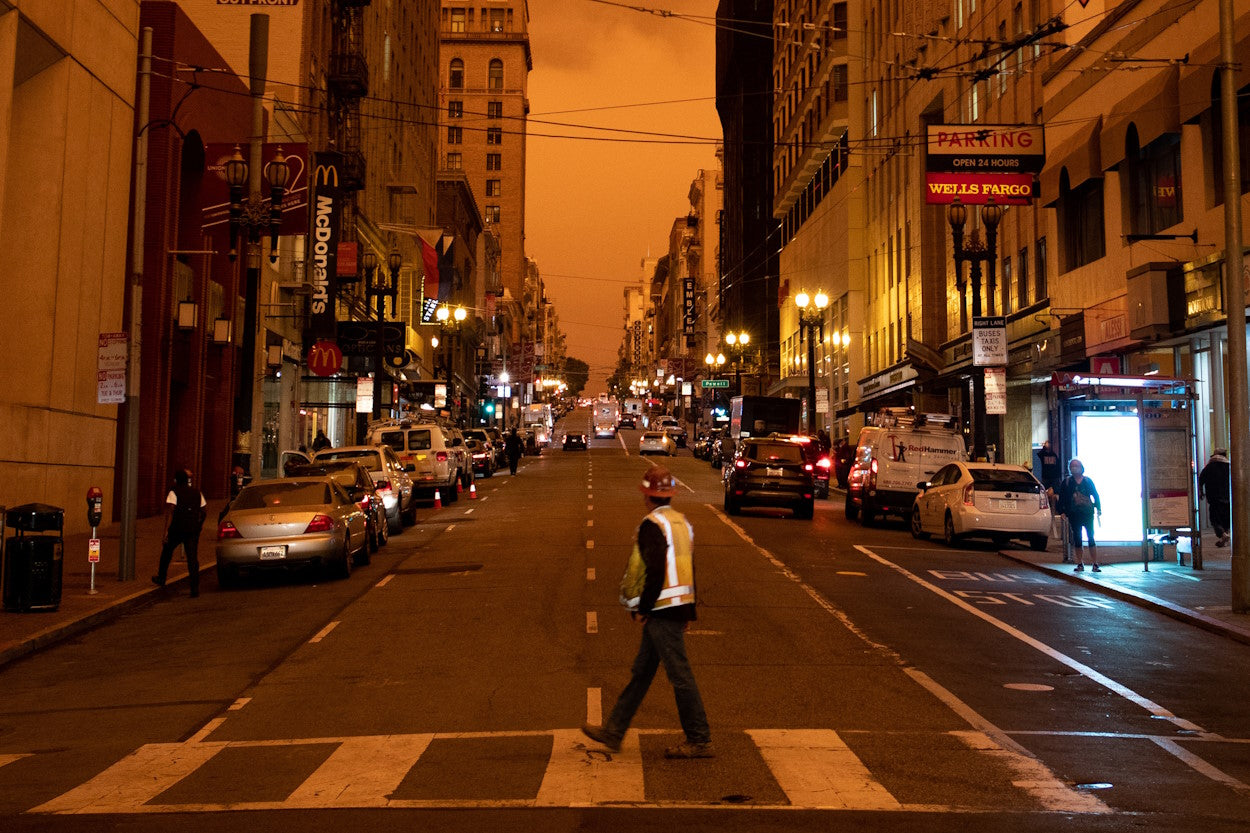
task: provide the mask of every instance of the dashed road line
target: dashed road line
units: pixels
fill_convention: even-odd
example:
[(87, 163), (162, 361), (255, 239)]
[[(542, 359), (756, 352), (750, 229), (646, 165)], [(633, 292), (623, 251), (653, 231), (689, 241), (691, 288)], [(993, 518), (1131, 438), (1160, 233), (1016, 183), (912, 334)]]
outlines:
[(596, 568), (592, 567), (588, 567), (586, 571), (586, 581), (592, 581), (596, 580)]
[(586, 632), (589, 634), (596, 634), (598, 631), (597, 613), (593, 611), (588, 611), (586, 614)]
[(586, 549), (593, 549), (594, 547), (594, 541), (592, 540), (587, 540), (586, 543)]
[(309, 644), (318, 643), (324, 639), (340, 622), (336, 620), (331, 622), (309, 640)]
[(394, 578), (394, 574), (388, 574), (376, 583), (375, 587), (380, 588), (385, 586)]
[(242, 709), (253, 699), (249, 697), (239, 697), (232, 705), (228, 707), (228, 711), (238, 711)]

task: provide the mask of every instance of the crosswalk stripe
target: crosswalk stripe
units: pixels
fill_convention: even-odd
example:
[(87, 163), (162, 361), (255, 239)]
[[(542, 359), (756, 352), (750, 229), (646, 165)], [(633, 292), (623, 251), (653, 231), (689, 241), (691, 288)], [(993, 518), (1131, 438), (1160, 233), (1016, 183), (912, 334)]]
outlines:
[(1012, 783), (1040, 802), (1046, 810), (1079, 813), (1110, 813), (1110, 808), (1099, 799), (1090, 794), (1078, 791), (1058, 779), (1045, 764), (1030, 755), (1018, 753), (1011, 749), (1004, 748), (986, 733), (973, 730), (951, 732), (971, 749), (1002, 761), (1017, 777)]
[(644, 779), (640, 744), (637, 733), (627, 734), (620, 751), (611, 753), (589, 748), (589, 743), (579, 730), (555, 730), (551, 755), (534, 806), (580, 807), (607, 804), (640, 803), (645, 801)]
[(34, 813), (117, 813), (132, 812), (173, 786), (197, 769), (227, 746), (223, 743), (205, 743), (183, 744), (147, 744), (82, 785), (33, 809)]
[(792, 805), (822, 809), (899, 810), (902, 805), (872, 775), (836, 732), (831, 730), (746, 730)]
[(8, 764), (29, 756), (28, 752), (19, 754), (0, 754), (0, 768)]
[(432, 734), (346, 738), (338, 747), (286, 801), (284, 805), (305, 808), (343, 807), (387, 807), (389, 795), (398, 788), (405, 775), (417, 762), (433, 738)]

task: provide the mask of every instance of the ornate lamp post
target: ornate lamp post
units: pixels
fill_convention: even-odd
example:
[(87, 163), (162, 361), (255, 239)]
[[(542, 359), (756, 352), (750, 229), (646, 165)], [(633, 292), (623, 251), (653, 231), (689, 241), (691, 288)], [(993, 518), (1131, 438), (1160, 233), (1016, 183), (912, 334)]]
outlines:
[(440, 340), (444, 345), (447, 398), (448, 411), (454, 416), (453, 375), (452, 361), (453, 357), (450, 343), (447, 339), (447, 329), (452, 328), (458, 330), (460, 326), (467, 318), (467, 311), (459, 305), (453, 310), (446, 305), (441, 305), (436, 312), (436, 316), (439, 322), (440, 334)]
[(813, 297), (805, 291), (800, 291), (795, 297), (795, 304), (798, 309), (800, 322), (799, 333), (802, 342), (806, 330), (808, 381), (808, 418), (807, 427), (809, 432), (815, 433), (816, 409), (816, 390), (815, 341), (817, 337), (817, 329), (823, 339), (824, 310), (828, 307), (829, 301), (828, 296), (819, 289)]
[[(979, 229), (973, 229), (966, 245), (964, 241), (964, 228), (967, 218), (967, 209), (957, 197), (948, 208), (948, 221), (952, 230), (953, 247), (956, 270), (956, 284), (962, 299), (966, 286), (963, 276), (962, 263), (969, 262), (972, 287), (972, 314), (974, 321), (982, 315), (981, 294), (982, 263), (987, 263), (989, 267), (987, 300), (990, 314), (994, 309), (995, 276), (997, 229), (1004, 210), (990, 199), (981, 209), (981, 220), (986, 229), (986, 244), (981, 243)], [(983, 369), (973, 368), (973, 459), (986, 460), (985, 417), (985, 383)]]
[(715, 355), (708, 353), (705, 357), (704, 361), (708, 368), (709, 378), (715, 379), (720, 368), (725, 364), (726, 360), (725, 356), (721, 352)]
[(742, 395), (741, 382), (741, 365), (750, 341), (750, 335), (745, 330), (737, 333), (731, 331), (723, 337), (733, 357), (733, 365), (735, 372), (735, 390), (737, 394)]
[(398, 251), (392, 251), (387, 258), (386, 278), (378, 276), (377, 257), (372, 251), (366, 251), (362, 257), (362, 266), (366, 281), (366, 293), (376, 301), (376, 331), (374, 361), (374, 383), (372, 415), (373, 419), (379, 419), (381, 415), (382, 391), (383, 384), (388, 378), (385, 367), (385, 301), (389, 297), (391, 301), (391, 315), (395, 315), (397, 294), (398, 274), (402, 264), (402, 257)]

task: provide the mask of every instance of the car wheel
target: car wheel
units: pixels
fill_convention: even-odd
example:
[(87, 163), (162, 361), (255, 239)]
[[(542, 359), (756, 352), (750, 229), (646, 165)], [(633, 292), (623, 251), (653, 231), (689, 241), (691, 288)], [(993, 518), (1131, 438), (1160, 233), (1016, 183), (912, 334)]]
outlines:
[(811, 520), (814, 516), (814, 500), (807, 500), (799, 503), (794, 510), (795, 517), (800, 519)]
[(341, 554), (333, 563), (329, 565), (329, 571), (333, 577), (344, 579), (350, 576), (352, 568), (352, 561), (350, 535), (348, 536), (343, 546)]
[(1010, 540), (1008, 535), (994, 535), (990, 537), (994, 546), (1000, 549), (1005, 548)]
[(861, 519), (862, 526), (870, 527), (875, 525), (877, 513), (870, 499), (866, 497), (862, 498)]
[(376, 522), (376, 517), (368, 521), (366, 539), (369, 552), (377, 552), (380, 547), (380, 537), (379, 526)]
[(239, 572), (237, 567), (220, 563), (217, 564), (217, 578), (219, 589), (229, 589), (237, 587), (239, 583)]
[(359, 567), (366, 566), (371, 563), (370, 549), (367, 537), (367, 530), (366, 533), (366, 539), (362, 544), (359, 550), (351, 556), (351, 562), (354, 567)]
[(457, 502), (459, 497), (457, 487), (459, 475), (458, 475), (450, 481), (450, 485), (444, 489), (443, 500), (444, 505), (448, 505)]
[(848, 493), (845, 500), (845, 515), (848, 520), (855, 521), (859, 515), (859, 507), (854, 503), (850, 494)]
[(389, 534), (398, 534), (402, 532), (404, 520), (404, 513), (397, 508), (395, 514), (393, 522), (389, 514), (385, 517)]
[(945, 544), (952, 547), (957, 545), (959, 541), (959, 537), (956, 533), (954, 528), (953, 519), (949, 511), (945, 514), (943, 530), (943, 539)]
[(383, 512), (380, 525), (378, 527), (378, 532), (377, 539), (379, 548), (386, 545), (389, 540), (389, 524)]
[(1048, 544), (1048, 537), (1044, 535), (1032, 535), (1029, 541), (1031, 550), (1039, 552), (1046, 551)]
[(917, 539), (924, 540), (930, 537), (929, 533), (924, 532), (923, 527), (920, 510), (918, 506), (914, 506), (911, 515), (911, 522), (910, 526), (912, 536)]

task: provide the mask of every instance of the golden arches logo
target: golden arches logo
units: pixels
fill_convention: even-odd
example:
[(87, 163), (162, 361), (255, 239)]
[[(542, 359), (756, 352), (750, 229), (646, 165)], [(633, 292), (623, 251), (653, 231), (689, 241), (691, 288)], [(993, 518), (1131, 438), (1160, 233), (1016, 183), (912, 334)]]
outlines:
[(339, 187), (339, 177), (336, 166), (330, 165), (317, 165), (314, 171), (313, 178), (313, 183), (314, 187), (321, 186), (331, 186), (335, 188)]

